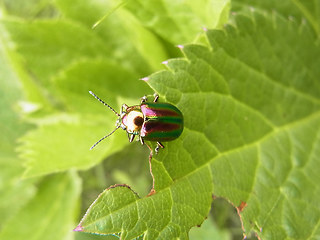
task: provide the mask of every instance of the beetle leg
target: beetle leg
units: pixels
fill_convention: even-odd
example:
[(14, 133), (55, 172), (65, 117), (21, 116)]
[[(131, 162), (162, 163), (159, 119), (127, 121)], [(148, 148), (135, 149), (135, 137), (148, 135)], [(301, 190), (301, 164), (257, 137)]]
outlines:
[(128, 105), (124, 104), (123, 104), (121, 108), (121, 115), (125, 113), (126, 113), (127, 109), (128, 109)]
[(157, 142), (157, 145), (155, 149), (156, 155), (159, 151), (160, 146), (162, 148), (164, 148), (164, 146), (161, 142)]
[(128, 134), (129, 142), (132, 142), (134, 140), (135, 136), (134, 134), (130, 134), (132, 135)]
[(154, 93), (154, 101), (152, 102), (157, 102), (158, 98), (159, 100), (159, 95), (156, 93)]
[(141, 103), (147, 102), (147, 96), (146, 95), (141, 98)]
[(143, 139), (140, 135), (140, 141), (143, 146), (145, 144)]

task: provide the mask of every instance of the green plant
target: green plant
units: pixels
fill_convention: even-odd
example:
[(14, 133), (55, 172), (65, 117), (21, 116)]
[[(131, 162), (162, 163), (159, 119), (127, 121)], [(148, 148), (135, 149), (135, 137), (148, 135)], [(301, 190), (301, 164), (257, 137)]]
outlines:
[[(320, 120), (320, 75), (319, 20), (320, 1), (275, 1), (255, 2), (248, 0), (231, 1), (231, 13), (229, 1), (129, 1), (124, 2), (108, 1), (55, 0), (9, 1), (2, 2), (0, 17), (1, 113), (0, 162), (1, 166), (0, 203), (0, 239), (73, 239), (117, 239), (119, 234), (124, 239), (187, 239), (190, 229), (203, 223), (208, 215), (213, 198), (220, 197), (228, 200), (238, 210), (245, 236), (255, 232), (257, 239), (319, 239), (320, 199), (319, 180)], [(184, 114), (185, 126), (183, 134), (152, 159), (152, 169), (155, 180), (155, 194), (146, 197), (151, 187), (151, 177), (148, 171), (148, 150), (137, 143), (129, 145), (125, 132), (119, 131), (89, 152), (90, 146), (103, 135), (114, 127), (116, 117), (88, 94), (89, 89), (94, 91), (116, 109), (123, 103), (130, 105), (139, 103), (139, 97), (157, 92), (162, 100), (176, 105)], [(230, 239), (231, 235), (226, 229), (219, 229), (217, 220), (208, 227), (204, 227), (202, 233), (192, 229), (191, 238), (207, 238)], [(105, 190), (92, 205), (76, 230), (114, 235), (98, 236), (70, 232), (100, 191), (115, 183), (128, 185), (116, 185)], [(91, 28), (100, 19), (99, 24)]]

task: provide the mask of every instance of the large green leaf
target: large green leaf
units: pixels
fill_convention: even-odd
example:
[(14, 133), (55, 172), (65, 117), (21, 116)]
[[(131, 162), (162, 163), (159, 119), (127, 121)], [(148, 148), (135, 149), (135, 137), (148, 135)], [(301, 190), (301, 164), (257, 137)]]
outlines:
[(152, 88), (168, 101), (178, 106), (184, 114), (185, 128), (180, 138), (173, 142), (165, 144), (166, 148), (152, 160), (152, 167), (155, 178), (155, 194), (140, 199), (128, 186), (115, 186), (104, 191), (91, 206), (76, 230), (106, 234), (121, 233), (122, 239), (130, 239), (143, 235), (145, 239), (187, 239), (189, 228), (202, 223), (209, 212), (212, 194), (226, 198), (236, 206), (246, 206), (241, 213), (245, 235), (253, 230), (263, 239), (318, 239), (320, 232), (319, 227), (320, 211), (318, 203), (320, 199), (319, 176), (320, 122), (319, 44), (308, 24), (285, 19), (275, 13), (271, 15), (252, 12), (249, 16), (238, 14), (234, 17), (235, 26), (229, 24), (222, 30), (208, 30), (207, 35), (211, 48), (197, 45), (188, 45), (182, 48), (186, 58), (170, 60), (167, 64), (169, 70), (157, 73), (146, 79)]

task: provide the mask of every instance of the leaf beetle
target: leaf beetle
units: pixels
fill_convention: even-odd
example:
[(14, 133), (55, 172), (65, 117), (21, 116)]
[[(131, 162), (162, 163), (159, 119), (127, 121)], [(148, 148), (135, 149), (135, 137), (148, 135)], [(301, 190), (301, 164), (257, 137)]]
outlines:
[[(125, 104), (122, 105), (120, 114), (91, 91), (89, 93), (115, 113), (118, 117), (115, 129), (95, 143), (90, 149), (92, 149), (100, 142), (114, 133), (117, 129), (121, 128), (126, 131), (130, 142), (137, 136), (142, 145), (147, 141), (154, 141), (158, 143), (154, 151), (158, 154), (159, 148), (165, 148), (161, 142), (171, 141), (174, 140), (180, 136), (184, 127), (183, 116), (180, 110), (172, 104), (166, 103), (158, 103), (159, 96), (155, 93), (153, 102), (148, 102), (146, 96), (142, 97), (141, 100), (140, 105), (129, 106)], [(150, 150), (150, 159), (152, 156), (152, 150), (148, 144), (146, 144)]]

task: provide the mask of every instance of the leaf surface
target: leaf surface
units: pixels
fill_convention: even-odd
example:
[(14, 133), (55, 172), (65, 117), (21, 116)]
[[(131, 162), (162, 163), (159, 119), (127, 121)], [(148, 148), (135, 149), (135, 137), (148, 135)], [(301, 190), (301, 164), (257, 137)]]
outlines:
[(320, 215), (319, 202), (320, 190), (318, 186), (319, 176), (316, 169), (320, 167), (319, 155), (320, 147), (320, 95), (319, 44), (308, 24), (285, 19), (277, 14), (267, 15), (251, 11), (251, 15), (234, 15), (235, 25), (228, 25), (222, 30), (209, 30), (207, 34), (210, 48), (198, 45), (188, 45), (181, 48), (186, 58), (169, 60), (167, 64), (168, 70), (151, 75), (148, 81), (151, 87), (169, 102), (175, 104), (184, 114), (185, 128), (181, 137), (171, 143), (165, 143), (166, 148), (152, 160), (152, 167), (155, 178), (155, 187), (156, 193), (148, 197), (140, 198), (129, 188), (121, 186), (108, 189), (100, 195), (79, 224), (77, 231), (104, 233), (121, 233), (122, 239), (130, 239), (143, 235), (145, 239), (187, 239), (189, 228), (201, 224), (209, 212), (212, 194), (226, 198), (236, 206), (246, 202), (246, 206), (241, 213), (245, 235), (253, 230), (263, 239), (319, 239), (319, 223)]
[(241, 9), (247, 9), (248, 6), (259, 9), (263, 11), (267, 11), (271, 13), (272, 11), (276, 11), (282, 15), (287, 18), (294, 18), (298, 19), (302, 21), (308, 21), (314, 30), (319, 37), (320, 31), (320, 1), (318, 0), (305, 1), (301, 0), (295, 0), (291, 1), (289, 0), (279, 1), (275, 0), (265, 1), (261, 1), (243, 0), (239, 1), (235, 0), (233, 3), (233, 10), (237, 11)]

